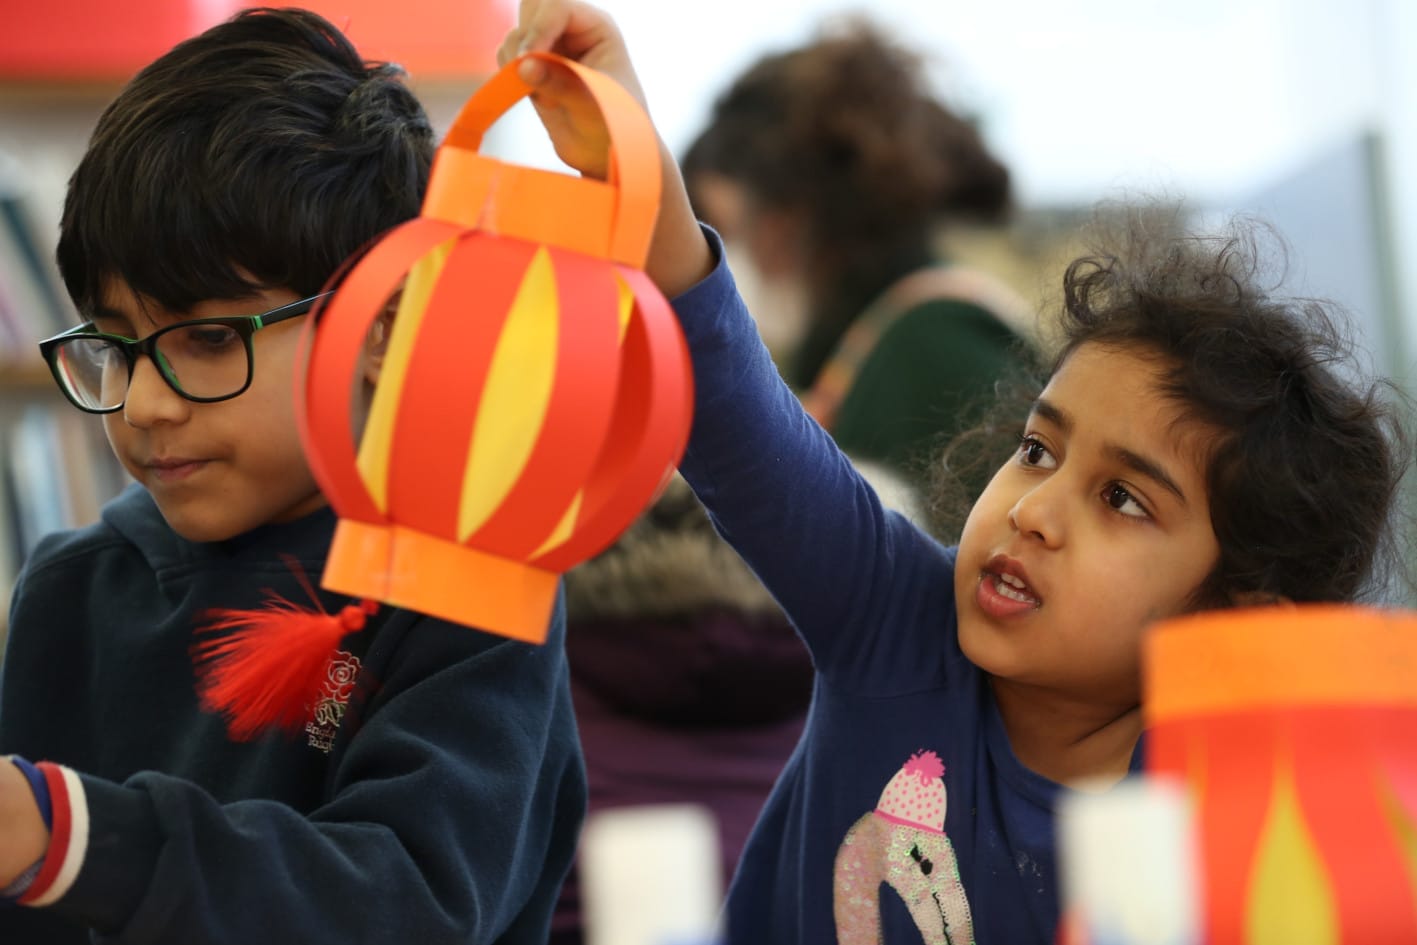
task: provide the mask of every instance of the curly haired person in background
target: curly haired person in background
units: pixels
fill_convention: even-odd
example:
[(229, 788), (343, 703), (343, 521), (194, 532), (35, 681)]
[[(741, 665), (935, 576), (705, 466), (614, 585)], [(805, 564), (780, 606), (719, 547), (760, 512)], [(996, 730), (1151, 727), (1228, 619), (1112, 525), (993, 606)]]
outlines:
[(999, 279), (973, 267), (940, 258), (939, 247), (951, 224), (1002, 224), (1011, 210), (1010, 174), (971, 123), (947, 106), (931, 87), (925, 61), (868, 20), (853, 18), (830, 24), (805, 46), (765, 56), (749, 67), (716, 99), (709, 121), (682, 158), (683, 175), (697, 214), (722, 235), (730, 264), (784, 376), (844, 451), (855, 458), (881, 461), (921, 484), (940, 445), (969, 424), (1034, 327), (1030, 307)]

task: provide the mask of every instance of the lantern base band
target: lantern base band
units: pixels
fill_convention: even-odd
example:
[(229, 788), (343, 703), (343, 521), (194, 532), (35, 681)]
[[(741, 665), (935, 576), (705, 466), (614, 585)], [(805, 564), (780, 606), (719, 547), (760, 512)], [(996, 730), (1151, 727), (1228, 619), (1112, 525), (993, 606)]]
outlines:
[(556, 597), (559, 575), (400, 526), (339, 520), (320, 585), (330, 591), (378, 601), (530, 643), (544, 643)]

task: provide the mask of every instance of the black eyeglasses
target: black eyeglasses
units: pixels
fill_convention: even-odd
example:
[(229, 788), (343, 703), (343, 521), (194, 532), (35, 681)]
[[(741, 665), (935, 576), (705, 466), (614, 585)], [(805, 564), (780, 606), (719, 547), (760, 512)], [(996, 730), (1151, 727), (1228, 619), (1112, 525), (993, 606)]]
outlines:
[(41, 342), (39, 348), (55, 379), (70, 402), (83, 411), (96, 414), (112, 413), (123, 407), (138, 356), (147, 355), (170, 388), (185, 399), (203, 404), (235, 398), (249, 387), (253, 374), (252, 335), (262, 328), (307, 313), (330, 293), (324, 293), (284, 305), (259, 315), (201, 318), (169, 325), (140, 340), (96, 331), (93, 323), (86, 323)]

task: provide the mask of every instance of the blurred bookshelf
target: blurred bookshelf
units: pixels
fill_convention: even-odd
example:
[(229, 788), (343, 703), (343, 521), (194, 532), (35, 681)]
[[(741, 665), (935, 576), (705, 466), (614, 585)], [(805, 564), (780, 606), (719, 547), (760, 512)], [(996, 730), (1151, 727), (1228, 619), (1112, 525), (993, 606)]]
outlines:
[(18, 354), (8, 355), (0, 364), (0, 394), (7, 398), (14, 397), (42, 396), (48, 397), (54, 382), (48, 369), (39, 360), (37, 350), (33, 360), (22, 360)]
[(0, 150), (0, 604), (0, 640), (8, 619), (8, 603), (19, 568), (42, 536), (52, 532), (96, 522), (102, 505), (122, 488), (126, 478), (105, 443), (101, 422), (72, 408), (62, 396), (38, 353), (36, 342), (78, 322), (62, 286), (52, 256), (52, 238), (43, 224), (38, 195), (20, 161)]

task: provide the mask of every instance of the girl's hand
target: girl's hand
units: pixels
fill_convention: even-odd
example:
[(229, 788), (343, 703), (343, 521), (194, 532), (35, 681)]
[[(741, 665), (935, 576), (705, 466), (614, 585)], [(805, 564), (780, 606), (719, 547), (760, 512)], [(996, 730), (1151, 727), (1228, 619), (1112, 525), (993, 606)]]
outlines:
[[(621, 33), (609, 14), (582, 0), (521, 0), (517, 23), (500, 44), (496, 58), (502, 67), (526, 52), (552, 52), (609, 76), (623, 86), (647, 111), (646, 100)], [(559, 158), (572, 168), (589, 177), (605, 179), (608, 173), (609, 137), (597, 106), (577, 79), (566, 71), (529, 60), (519, 67), (519, 77), (533, 89), (531, 100)], [(696, 222), (675, 158), (660, 141), (663, 178), (660, 211), (645, 271), (665, 295), (671, 298), (687, 290), (713, 270), (714, 260), (708, 243)]]
[[(608, 14), (592, 5), (574, 0), (521, 0), (518, 24), (505, 36), (496, 54), (500, 66), (527, 52), (552, 52), (616, 79), (645, 108), (646, 100), (618, 28)], [(609, 142), (597, 107), (578, 80), (565, 71), (534, 60), (521, 64), (518, 76), (535, 90), (531, 99), (559, 157), (571, 167), (589, 177), (606, 178)]]

